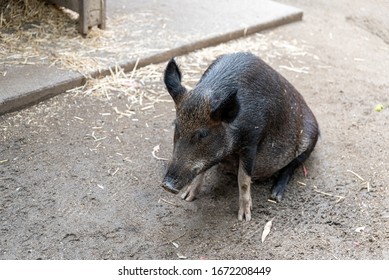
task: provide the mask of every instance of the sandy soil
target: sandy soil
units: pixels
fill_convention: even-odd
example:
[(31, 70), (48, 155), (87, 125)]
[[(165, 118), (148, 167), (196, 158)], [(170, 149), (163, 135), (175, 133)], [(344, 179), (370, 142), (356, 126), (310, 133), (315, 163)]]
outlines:
[[(262, 57), (289, 80), (302, 93), (318, 119), (321, 130), (321, 137), (315, 150), (306, 165), (309, 171), (308, 178), (299, 169), (289, 184), (283, 202), (276, 204), (268, 201), (272, 181), (254, 185), (252, 222), (237, 222), (238, 190), (235, 178), (211, 173), (197, 200), (190, 203), (162, 190), (160, 184), (167, 161), (155, 159), (152, 150), (159, 144), (158, 157), (169, 158), (172, 148), (174, 107), (165, 91), (160, 79), (165, 64), (142, 68), (143, 76), (153, 72), (152, 78), (132, 82), (154, 97), (148, 100), (146, 95), (135, 102), (119, 93), (106, 96), (97, 90), (93, 94), (67, 93), (22, 111), (0, 116), (0, 259), (307, 259), (389, 259), (389, 108), (389, 66), (388, 1), (314, 1), (286, 0), (281, 1), (301, 8), (305, 11), (303, 21), (178, 58), (185, 72), (184, 83), (192, 86), (206, 67), (218, 54), (235, 51), (251, 51)], [(273, 223), (270, 233), (262, 244), (261, 237), (264, 226), (271, 218)], [(387, 107), (378, 113), (375, 108), (379, 103)]]

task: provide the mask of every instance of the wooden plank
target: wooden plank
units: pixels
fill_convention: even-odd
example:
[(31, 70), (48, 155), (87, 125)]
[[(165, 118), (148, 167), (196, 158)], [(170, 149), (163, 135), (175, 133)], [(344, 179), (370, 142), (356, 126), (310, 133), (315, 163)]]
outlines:
[(47, 0), (47, 1), (69, 9), (79, 13), (79, 32), (83, 34), (87, 34), (90, 27), (97, 26), (102, 29), (105, 29), (106, 25), (106, 0)]

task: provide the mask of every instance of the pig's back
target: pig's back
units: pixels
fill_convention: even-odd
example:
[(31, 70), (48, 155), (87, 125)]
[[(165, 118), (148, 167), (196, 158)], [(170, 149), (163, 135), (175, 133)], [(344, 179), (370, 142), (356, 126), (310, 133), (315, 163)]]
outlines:
[[(253, 174), (253, 178), (268, 178), (284, 167), (308, 148), (312, 141), (316, 142), (318, 131), (318, 127), (315, 117), (300, 94), (285, 78), (256, 56), (250, 53), (236, 53), (219, 57), (206, 71), (198, 84), (212, 89), (213, 94), (222, 94), (233, 89), (238, 90), (238, 98), (240, 105), (240, 111), (237, 118), (232, 125), (236, 127), (242, 127), (241, 137), (255, 137), (254, 130), (259, 127), (263, 127), (263, 132), (258, 140), (258, 146), (255, 170)], [(227, 159), (224, 163), (233, 162), (233, 170), (236, 170), (236, 155)], [(244, 143), (250, 140), (240, 139)]]

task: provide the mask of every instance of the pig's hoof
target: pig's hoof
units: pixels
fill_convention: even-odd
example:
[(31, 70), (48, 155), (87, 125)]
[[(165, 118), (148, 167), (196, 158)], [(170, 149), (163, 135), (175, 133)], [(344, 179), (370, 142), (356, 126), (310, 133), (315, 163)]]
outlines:
[(197, 192), (196, 189), (194, 189), (190, 187), (187, 188), (189, 189), (187, 189), (182, 193), (181, 198), (184, 200), (189, 202), (193, 201), (196, 197)]
[(238, 215), (238, 219), (239, 221), (243, 221), (243, 218), (245, 218), (245, 221), (250, 221), (251, 219), (252, 202), (251, 199), (248, 201), (242, 201), (240, 204)]
[(283, 189), (282, 191), (277, 188), (273, 188), (272, 192), (270, 196), (270, 199), (277, 202), (281, 202), (281, 201), (283, 197)]
[(251, 210), (246, 210), (246, 211), (239, 209), (238, 218), (239, 221), (243, 221), (243, 218), (245, 218), (245, 221), (250, 221), (251, 219)]
[(195, 195), (190, 192), (186, 191), (181, 195), (181, 197), (182, 199), (189, 202), (193, 201), (196, 197)]
[(282, 194), (275, 193), (273, 192), (270, 197), (270, 200), (272, 200), (279, 203), (280, 201), (281, 203), (282, 198)]
[(174, 183), (173, 185), (170, 181), (166, 181), (164, 182), (163, 182), (162, 186), (165, 190), (170, 192), (176, 194), (180, 191), (174, 187)]

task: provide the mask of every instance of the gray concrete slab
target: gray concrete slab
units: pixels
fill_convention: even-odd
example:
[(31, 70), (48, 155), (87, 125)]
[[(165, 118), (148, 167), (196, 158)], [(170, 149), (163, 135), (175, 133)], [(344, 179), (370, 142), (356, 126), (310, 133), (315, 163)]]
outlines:
[[(132, 70), (137, 62), (139, 67), (154, 63), (159, 63), (165, 61), (174, 56), (178, 56), (198, 49), (214, 45), (267, 29), (302, 19), (302, 11), (293, 7), (271, 1), (243, 0), (238, 1), (228, 0), (207, 1), (203, 0), (166, 0), (162, 2), (153, 0), (134, 1), (124, 0), (108, 1), (107, 6), (108, 20), (106, 32), (112, 34), (111, 41), (106, 42), (103, 48), (90, 49), (90, 58), (98, 62), (96, 69), (86, 71), (59, 66), (48, 60), (41, 60), (40, 64), (30, 65), (7, 64), (7, 57), (0, 57), (1, 72), (0, 79), (0, 114), (2, 114), (25, 107), (85, 83), (85, 76), (94, 77), (109, 74), (109, 68), (118, 65), (127, 71)], [(85, 38), (81, 37), (75, 39), (81, 45)], [(79, 50), (72, 45), (75, 54)], [(63, 40), (69, 40), (64, 35)], [(60, 51), (55, 49), (50, 52)]]

